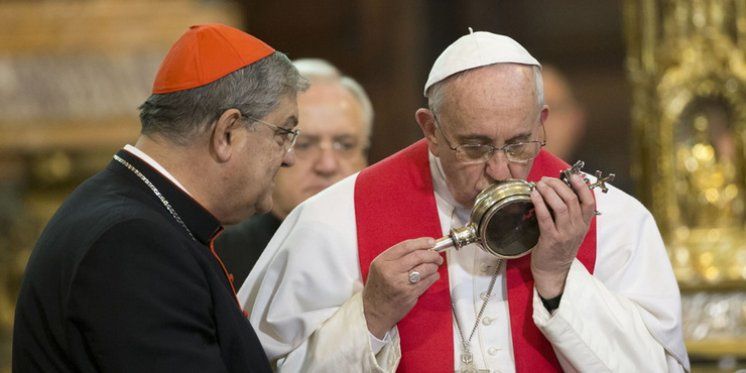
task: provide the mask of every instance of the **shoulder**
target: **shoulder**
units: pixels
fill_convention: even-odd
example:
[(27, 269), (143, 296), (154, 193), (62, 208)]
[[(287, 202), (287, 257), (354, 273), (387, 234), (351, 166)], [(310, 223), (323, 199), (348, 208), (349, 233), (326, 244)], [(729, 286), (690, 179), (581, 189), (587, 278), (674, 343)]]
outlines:
[(354, 223), (354, 191), (358, 173), (356, 173), (344, 179), (306, 200), (293, 210), (287, 220), (291, 218), (300, 219), (304, 221), (333, 221), (339, 219), (348, 219), (351, 215)]
[[(599, 217), (607, 223), (612, 221), (615, 222), (652, 219), (652, 215), (649, 211), (639, 200), (611, 184), (607, 184), (608, 188), (608, 192), (604, 193), (598, 188), (594, 189), (594, 194), (596, 199), (597, 209), (601, 214)], [(598, 180), (591, 175), (587, 175), (592, 182)]]
[[(101, 173), (83, 184), (65, 201), (46, 226), (35, 246), (28, 267), (29, 272), (59, 273), (65, 279), (75, 271), (81, 260), (88, 255), (91, 250), (100, 250), (104, 245), (110, 248), (151, 246), (153, 241), (161, 240), (165, 246), (167, 237), (175, 233), (175, 225), (168, 222), (163, 214), (159, 211), (143, 196), (138, 195), (137, 191), (130, 191), (116, 183), (105, 185), (97, 181)], [(114, 253), (114, 249), (109, 249), (108, 254)]]
[(155, 267), (160, 265), (173, 267), (179, 264), (194, 264), (194, 257), (189, 253), (192, 243), (186, 233), (178, 231), (173, 224), (143, 217), (132, 217), (118, 221), (101, 232), (81, 258), (81, 262), (87, 262), (88, 266), (98, 268), (124, 268), (138, 266)]
[(138, 185), (132, 185), (110, 170), (105, 170), (82, 183), (63, 203), (49, 223), (47, 227), (69, 230), (74, 232), (83, 231), (89, 236), (95, 236), (120, 222), (134, 219), (160, 222), (165, 220), (162, 212), (156, 210), (156, 199), (150, 194), (144, 193)]
[[(659, 235), (657, 226), (654, 218), (648, 209), (637, 199), (611, 184), (607, 184), (609, 192), (603, 193), (599, 188), (593, 189), (596, 200), (596, 209), (601, 214), (597, 216), (597, 236), (600, 244), (609, 245), (615, 250), (623, 246), (638, 247), (643, 236), (652, 233)], [(591, 182), (595, 182), (597, 178), (588, 175)]]
[[(287, 216), (261, 255), (238, 293), (238, 298), (242, 304), (250, 308), (261, 308), (275, 302), (283, 303), (283, 299), (303, 297), (312, 294), (319, 299), (347, 299), (352, 293), (357, 279), (361, 278), (357, 256), (357, 234), (355, 221), (354, 200), (355, 174), (324, 190), (300, 204)], [(292, 311), (284, 304), (280, 313)], [(255, 309), (252, 317), (259, 315)]]
[(314, 255), (319, 255), (323, 253), (336, 252), (342, 248), (355, 248), (357, 244), (354, 198), (354, 189), (357, 173), (326, 189), (305, 201), (295, 208), (285, 219), (267, 246), (267, 251), (288, 251), (301, 258), (312, 260)]
[(652, 214), (639, 200), (610, 184), (608, 193), (603, 193), (599, 190), (595, 190), (596, 207), (600, 214), (597, 218), (597, 237), (599, 256), (619, 259), (615, 263), (621, 265), (642, 252), (652, 253), (654, 251), (665, 254), (665, 247), (655, 220)]
[(609, 190), (606, 194), (597, 189), (595, 190), (596, 204), (603, 217), (606, 213), (610, 216), (627, 219), (636, 218), (636, 219), (643, 218), (652, 217), (649, 210), (636, 198), (628, 194), (622, 190), (612, 185), (608, 185)]
[(88, 294), (100, 291), (116, 294), (130, 294), (147, 293), (160, 294), (168, 289), (189, 288), (193, 290), (207, 287), (203, 267), (193, 252), (193, 244), (187, 235), (174, 229), (173, 225), (161, 224), (149, 219), (133, 218), (119, 221), (104, 230), (80, 256), (72, 269), (71, 280), (78, 294)]
[[(267, 273), (271, 281), (290, 281), (289, 278), (302, 278), (306, 281), (322, 273), (336, 273), (341, 268), (356, 271), (357, 242), (353, 194), (356, 176), (355, 174), (324, 190), (300, 204), (287, 216), (269, 243), (247, 279), (248, 284), (257, 281)], [(241, 291), (247, 291), (245, 283)], [(314, 274), (305, 277), (305, 272)], [(325, 274), (322, 278), (329, 278)]]

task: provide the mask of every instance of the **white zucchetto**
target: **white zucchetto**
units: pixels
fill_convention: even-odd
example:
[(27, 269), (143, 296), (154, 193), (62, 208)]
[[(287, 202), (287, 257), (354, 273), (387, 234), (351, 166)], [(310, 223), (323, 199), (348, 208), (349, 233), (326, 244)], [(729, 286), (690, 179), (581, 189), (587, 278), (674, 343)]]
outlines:
[(436, 60), (431, 70), (423, 92), (426, 97), (428, 89), (433, 85), (457, 73), (484, 66), (500, 63), (514, 63), (541, 67), (540, 63), (522, 46), (510, 37), (483, 31), (473, 32), (469, 27), (470, 33), (461, 37), (445, 49)]

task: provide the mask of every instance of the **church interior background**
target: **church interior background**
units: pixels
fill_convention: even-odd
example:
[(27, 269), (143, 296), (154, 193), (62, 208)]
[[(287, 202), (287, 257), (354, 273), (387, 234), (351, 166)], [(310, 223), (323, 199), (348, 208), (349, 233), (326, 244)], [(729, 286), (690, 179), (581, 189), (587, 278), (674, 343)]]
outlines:
[(542, 61), (562, 69), (587, 113), (587, 129), (569, 160), (586, 160), (587, 171), (600, 169), (618, 174), (614, 184), (639, 198), (653, 212), (666, 241), (682, 293), (685, 338), (695, 372), (735, 371), (746, 367), (746, 148), (746, 0), (573, 0), (473, 1), (409, 0), (230, 1), (226, 0), (0, 0), (0, 372), (10, 372), (10, 343), (14, 304), (28, 255), (46, 221), (75, 186), (104, 166), (119, 147), (135, 141), (139, 130), (136, 107), (147, 97), (154, 72), (170, 44), (191, 24), (221, 21), (252, 33), (293, 58), (324, 57), (361, 82), (370, 95), (376, 112), (370, 159), (376, 162), (420, 137), (413, 112), (425, 102), (420, 93), (430, 66), (441, 49), (471, 28), (511, 35)]

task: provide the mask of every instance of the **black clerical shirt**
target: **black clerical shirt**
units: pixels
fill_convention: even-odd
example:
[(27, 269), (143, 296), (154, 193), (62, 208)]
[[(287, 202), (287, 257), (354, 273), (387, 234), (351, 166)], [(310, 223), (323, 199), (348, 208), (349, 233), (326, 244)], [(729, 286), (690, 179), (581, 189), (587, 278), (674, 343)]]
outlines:
[(13, 371), (18, 372), (269, 372), (270, 368), (256, 335), (239, 307), (225, 272), (209, 247), (210, 242), (222, 228), (217, 220), (193, 199), (146, 163), (125, 150), (116, 154), (134, 166), (158, 189), (194, 236), (195, 241), (169, 212), (152, 190), (134, 173), (115, 160), (107, 168), (79, 186), (54, 215), (39, 239), (29, 261), (16, 310), (13, 341)]

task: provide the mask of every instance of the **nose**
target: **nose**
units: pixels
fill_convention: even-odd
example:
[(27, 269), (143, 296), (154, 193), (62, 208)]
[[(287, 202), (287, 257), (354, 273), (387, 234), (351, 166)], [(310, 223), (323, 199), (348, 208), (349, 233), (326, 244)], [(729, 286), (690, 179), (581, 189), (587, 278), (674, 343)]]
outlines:
[(486, 168), (485, 172), (493, 181), (497, 181), (509, 179), (512, 177), (509, 166), (509, 161), (504, 151), (500, 150), (496, 150), (488, 160), (486, 164)]
[(295, 162), (295, 155), (294, 151), (290, 150), (292, 151), (288, 151), (283, 155), (281, 167), (291, 167)]
[(314, 170), (317, 174), (328, 177), (334, 175), (338, 172), (339, 166), (339, 161), (337, 155), (332, 147), (320, 147), (318, 155), (314, 162)]

